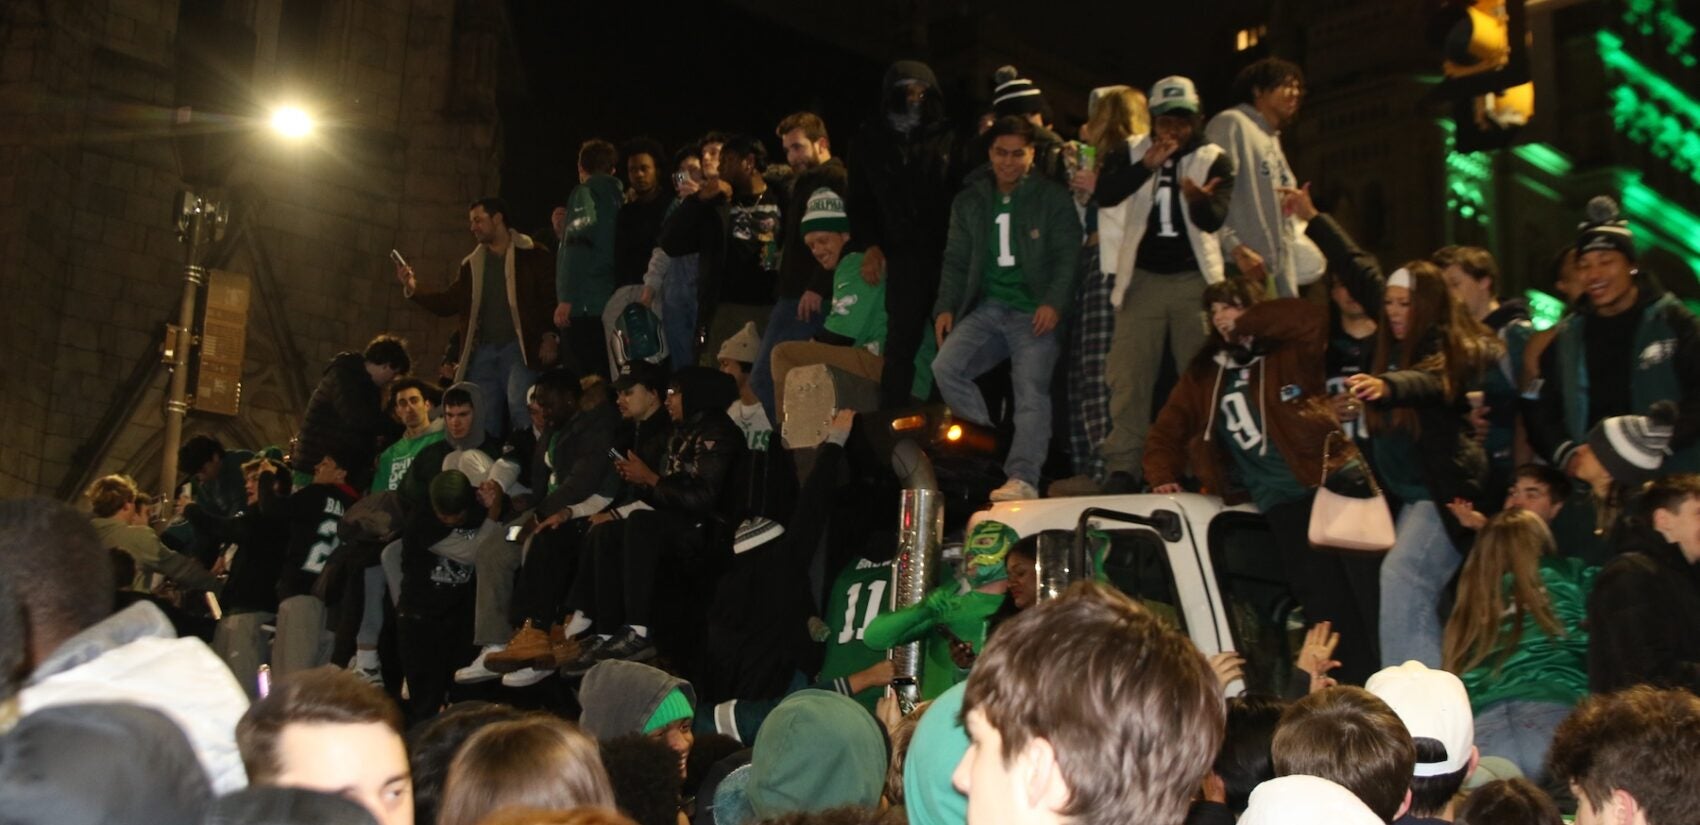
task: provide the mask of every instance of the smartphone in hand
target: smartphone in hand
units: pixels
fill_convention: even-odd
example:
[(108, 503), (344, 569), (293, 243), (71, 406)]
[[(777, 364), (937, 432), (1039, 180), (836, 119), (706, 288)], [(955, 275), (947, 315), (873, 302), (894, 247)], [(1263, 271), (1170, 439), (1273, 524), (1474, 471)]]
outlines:
[(393, 248), (390, 252), (390, 257), (399, 267), (408, 268), (408, 265), (405, 259), (398, 250)]

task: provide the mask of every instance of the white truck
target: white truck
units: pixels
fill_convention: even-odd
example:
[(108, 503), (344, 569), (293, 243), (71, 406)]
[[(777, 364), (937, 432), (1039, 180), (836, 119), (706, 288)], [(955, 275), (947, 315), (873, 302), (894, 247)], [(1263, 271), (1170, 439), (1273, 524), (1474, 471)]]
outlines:
[(1295, 676), (1292, 661), (1304, 633), (1304, 621), (1285, 581), (1280, 558), (1263, 517), (1249, 505), (1226, 507), (1218, 498), (1190, 493), (1058, 498), (999, 503), (971, 515), (967, 529), (988, 518), (1007, 524), (1022, 536), (1041, 535), (1038, 577), (1042, 598), (1081, 576), (1079, 556), (1071, 561), (1071, 548), (1086, 529), (1101, 532), (1111, 540), (1102, 570), (1109, 582), (1188, 635), (1205, 655), (1232, 650), (1246, 658), (1244, 685), (1230, 685), (1230, 696), (1245, 690), (1285, 694)]

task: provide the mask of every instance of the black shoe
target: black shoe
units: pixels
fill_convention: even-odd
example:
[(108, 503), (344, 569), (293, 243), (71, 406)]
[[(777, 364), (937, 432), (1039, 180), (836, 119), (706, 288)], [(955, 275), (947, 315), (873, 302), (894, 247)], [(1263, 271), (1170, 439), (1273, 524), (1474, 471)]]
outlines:
[(640, 635), (630, 627), (625, 627), (597, 649), (593, 654), (597, 662), (614, 659), (641, 662), (653, 659), (657, 652), (654, 646), (648, 638)]
[(1118, 471), (1110, 474), (1102, 486), (1102, 495), (1125, 495), (1138, 493), (1141, 488), (1140, 480), (1130, 473), (1123, 471)]
[(593, 666), (601, 660), (598, 656), (599, 651), (613, 641), (614, 637), (605, 639), (589, 634), (583, 643), (578, 655), (558, 670), (563, 677), (575, 679), (583, 677)]

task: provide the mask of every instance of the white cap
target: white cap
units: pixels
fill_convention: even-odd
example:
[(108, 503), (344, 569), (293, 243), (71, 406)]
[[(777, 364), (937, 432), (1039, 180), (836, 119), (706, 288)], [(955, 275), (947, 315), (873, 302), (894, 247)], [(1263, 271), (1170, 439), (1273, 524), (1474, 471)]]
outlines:
[(1390, 275), (1386, 282), (1386, 288), (1399, 287), (1409, 289), (1413, 288), (1413, 276), (1409, 269), (1402, 267)]
[(1343, 786), (1319, 777), (1304, 775), (1291, 775), (1276, 778), (1259, 784), (1250, 795), (1247, 809), (1238, 821), (1238, 825), (1314, 825), (1321, 822), (1330, 825), (1386, 825), (1365, 803)]
[(1193, 81), (1188, 78), (1176, 75), (1163, 78), (1155, 83), (1148, 100), (1148, 107), (1151, 115), (1155, 116), (1178, 110), (1197, 115), (1201, 110), (1200, 100)]
[(1402, 720), (1413, 739), (1426, 738), (1438, 741), (1446, 750), (1444, 759), (1436, 762), (1417, 761), (1414, 772), (1415, 777), (1432, 777), (1454, 773), (1468, 766), (1473, 748), (1473, 715), (1468, 694), (1460, 679), (1450, 672), (1428, 668), (1420, 662), (1408, 661), (1399, 666), (1386, 668), (1371, 676), (1364, 686), (1368, 691), (1384, 701)]

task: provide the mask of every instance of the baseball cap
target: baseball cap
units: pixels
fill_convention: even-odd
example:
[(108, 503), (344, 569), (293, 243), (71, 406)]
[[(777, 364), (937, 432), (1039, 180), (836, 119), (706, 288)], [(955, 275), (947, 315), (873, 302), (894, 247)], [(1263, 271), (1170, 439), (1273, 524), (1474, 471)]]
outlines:
[(1156, 82), (1149, 97), (1149, 110), (1152, 115), (1175, 113), (1198, 114), (1201, 109), (1200, 99), (1193, 81), (1186, 77), (1177, 75), (1163, 78)]
[(613, 385), (616, 391), (624, 391), (640, 384), (655, 394), (664, 394), (667, 387), (666, 372), (658, 365), (641, 361), (635, 361), (626, 365)]
[(1473, 746), (1473, 715), (1468, 694), (1460, 679), (1450, 672), (1428, 668), (1418, 661), (1407, 661), (1402, 665), (1386, 668), (1371, 676), (1364, 686), (1368, 691), (1384, 701), (1402, 720), (1413, 739), (1426, 738), (1438, 741), (1445, 749), (1445, 758), (1437, 762), (1417, 762), (1413, 776), (1428, 777), (1447, 775), (1464, 769), (1469, 763)]

